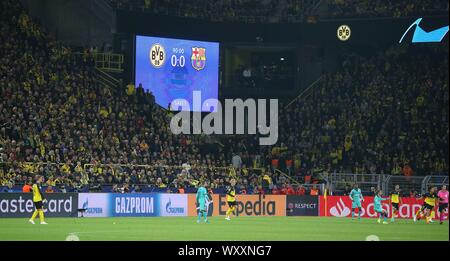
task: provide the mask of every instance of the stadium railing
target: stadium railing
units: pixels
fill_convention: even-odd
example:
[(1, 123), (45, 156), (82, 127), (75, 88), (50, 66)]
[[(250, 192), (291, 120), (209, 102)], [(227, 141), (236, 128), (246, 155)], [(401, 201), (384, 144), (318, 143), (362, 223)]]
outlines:
[[(341, 195), (351, 188), (356, 182), (364, 193), (371, 193), (373, 189), (381, 189), (385, 195), (394, 189), (395, 185), (399, 185), (404, 194), (411, 192), (420, 193), (425, 193), (430, 186), (440, 186), (449, 182), (448, 174), (442, 173), (437, 175), (419, 176), (403, 176), (380, 174), (373, 174), (337, 173), (321, 174), (321, 178), (325, 182), (316, 184), (305, 184), (297, 180), (293, 177), (277, 169), (273, 170), (287, 179), (291, 185), (302, 186), (308, 189), (315, 187), (319, 189), (322, 196), (325, 188), (329, 189), (329, 194)], [(187, 170), (188, 178), (194, 186), (200, 181), (189, 175), (189, 170), (207, 170), (212, 168), (203, 165), (191, 166), (185, 164), (181, 165), (167, 165), (119, 164), (104, 164), (98, 163), (96, 164), (83, 164), (83, 170), (86, 171), (93, 167), (102, 167), (104, 170), (108, 168), (114, 169), (114, 171), (120, 171), (126, 168), (132, 168), (133, 170), (162, 168), (168, 170)], [(6, 167), (22, 168), (26, 165), (35, 169), (41, 166), (51, 165), (61, 167), (64, 163), (48, 162), (0, 162), (0, 167), (8, 166)], [(224, 171), (231, 177), (239, 178), (233, 168), (229, 166), (216, 166), (211, 169), (218, 171)], [(264, 168), (248, 168), (261, 178), (265, 172)], [(139, 184), (147, 187), (150, 184)]]
[(388, 175), (376, 174), (366, 174), (344, 173), (332, 173), (328, 175), (327, 182), (331, 193), (336, 194), (343, 194), (348, 190), (352, 188), (353, 184), (358, 183), (359, 187), (363, 193), (369, 193), (373, 189), (381, 189)]
[(107, 87), (114, 88), (119, 88), (124, 85), (123, 84), (122, 79), (117, 79), (111, 75), (104, 71), (98, 68), (95, 68), (96, 81), (100, 84)]
[(429, 187), (434, 186), (438, 187), (449, 182), (449, 177), (441, 175), (415, 176), (403, 176), (379, 174), (363, 174), (341, 173), (331, 173), (328, 178), (327, 183), (330, 189), (331, 193), (338, 194), (342, 194), (352, 188), (353, 184), (357, 183), (359, 186), (363, 193), (371, 193), (373, 189), (381, 189), (385, 195), (394, 189), (395, 185), (399, 185), (404, 195), (409, 195), (411, 192), (415, 194), (421, 194), (426, 193)]
[(94, 54), (95, 67), (102, 70), (110, 72), (122, 72), (123, 70), (122, 66), (124, 61), (124, 57), (122, 54), (106, 53), (94, 53), (93, 56)]
[(278, 169), (275, 169), (274, 171), (279, 173), (287, 179), (289, 180), (292, 185), (301, 186), (302, 186), (307, 190), (305, 191), (309, 191), (313, 188), (315, 188), (319, 189), (319, 194), (322, 195), (324, 194), (326, 187), (327, 189), (327, 184), (325, 183), (309, 184), (305, 184), (300, 182), (295, 178), (282, 171)]
[(319, 82), (323, 79), (324, 79), (324, 77), (323, 75), (313, 82), (307, 87), (304, 89), (293, 99), (285, 106), (285, 108), (289, 107), (291, 104), (300, 99), (305, 99), (311, 95), (313, 93), (314, 89)]
[(431, 175), (427, 176), (426, 176), (422, 183), (422, 185), (421, 192), (423, 193), (427, 192), (429, 187), (435, 186), (439, 188), (440, 189), (439, 187), (445, 184), (448, 185), (449, 181), (449, 176)]
[[(82, 165), (82, 172), (84, 173), (88, 172), (93, 174), (96, 172), (91, 168), (102, 168), (103, 172), (111, 170), (116, 172), (119, 171), (134, 170), (138, 173), (139, 171), (146, 170), (164, 169), (165, 171), (172, 170), (184, 170), (187, 175), (186, 178), (193, 182), (192, 184), (195, 185), (200, 181), (190, 174), (190, 171), (203, 171), (207, 170), (214, 171), (223, 171), (230, 177), (239, 178), (234, 168), (230, 166), (216, 166), (212, 167), (205, 165), (194, 165), (192, 166), (188, 164), (176, 165), (152, 164), (121, 164), (113, 163), (109, 164), (99, 163), (87, 163)], [(50, 166), (60, 168), (64, 165), (64, 163), (58, 162), (8, 162), (0, 161), (0, 168), (17, 168), (22, 169), (22, 173), (36, 174), (38, 169), (42, 166), (45, 167)], [(265, 173), (265, 168), (248, 168), (248, 170), (260, 176)], [(75, 170), (76, 164), (71, 162), (70, 166)]]
[(390, 191), (394, 190), (395, 185), (399, 185), (401, 190), (404, 194), (410, 194), (408, 193), (412, 192), (415, 194), (419, 193), (423, 193), (423, 183), (427, 176), (403, 176), (389, 175), (386, 180), (384, 185), (383, 186), (383, 193), (387, 194)]

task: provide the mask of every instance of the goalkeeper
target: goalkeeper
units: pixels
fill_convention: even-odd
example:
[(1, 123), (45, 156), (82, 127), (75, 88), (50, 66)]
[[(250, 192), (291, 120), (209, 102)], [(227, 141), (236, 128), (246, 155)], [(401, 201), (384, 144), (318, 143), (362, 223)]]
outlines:
[(204, 221), (207, 223), (209, 223), (208, 219), (207, 218), (206, 199), (207, 201), (208, 193), (206, 188), (207, 186), (207, 182), (204, 182), (204, 186), (199, 187), (197, 191), (196, 198), (196, 200), (198, 208), (198, 216), (197, 223), (200, 223), (202, 215), (204, 217)]

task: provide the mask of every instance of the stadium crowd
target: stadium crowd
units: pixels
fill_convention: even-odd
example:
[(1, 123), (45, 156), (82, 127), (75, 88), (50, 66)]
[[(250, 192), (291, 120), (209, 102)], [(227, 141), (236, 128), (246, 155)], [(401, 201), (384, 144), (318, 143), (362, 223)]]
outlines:
[[(167, 187), (194, 186), (206, 179), (211, 180), (211, 187), (223, 187), (228, 181), (231, 172), (227, 167), (231, 152), (208, 143), (204, 137), (179, 135), (175, 137), (168, 128), (169, 116), (166, 111), (155, 105), (153, 95), (140, 86), (119, 90), (98, 84), (95, 80), (94, 71), (88, 54), (80, 59), (74, 59), (70, 49), (63, 46), (56, 41), (37, 24), (33, 22), (19, 4), (13, 1), (2, 1), (1, 16), (1, 53), (0, 82), (2, 99), (0, 105), (0, 142), (2, 167), (0, 171), (1, 186), (29, 182), (36, 173), (43, 173), (47, 178), (47, 184), (57, 186), (64, 184), (73, 188), (83, 185), (91, 185), (111, 183), (124, 184), (152, 184), (158, 187)], [(264, 176), (258, 171), (244, 167), (236, 172), (244, 172), (247, 176), (241, 179), (239, 185), (258, 189)], [(181, 166), (188, 163), (191, 169), (173, 168), (166, 166)], [(276, 175), (269, 180), (279, 181)], [(150, 165), (153, 167), (139, 167), (139, 165)], [(226, 166), (220, 170), (216, 166)]]
[(344, 59), (342, 70), (334, 74), (328, 74), (314, 90), (310, 98), (293, 102), (280, 116), (280, 121), (283, 131), (280, 131), (279, 143), (284, 145), (285, 159), (294, 159), (295, 169), (304, 175), (311, 176), (316, 172), (373, 173), (410, 176), (448, 173), (448, 134), (449, 107), (448, 71), (448, 47), (444, 46), (435, 49), (425, 48), (421, 52), (416, 48), (413, 53), (397, 48), (366, 57), (355, 54)]
[(303, 21), (310, 10), (318, 3), (313, 0), (284, 0), (280, 1), (266, 0), (223, 0), (213, 1), (191, 0), (165, 0), (161, 1), (143, 0), (109, 0), (114, 9), (130, 10), (153, 13), (154, 14), (193, 18), (217, 22), (234, 22), (257, 23), (293, 22)]
[(274, 169), (279, 169), (302, 183), (317, 183), (333, 172), (372, 173), (399, 175), (424, 175), (434, 173), (448, 173), (448, 58), (442, 58), (442, 49), (426, 50), (413, 54), (398, 49), (367, 56), (346, 56), (340, 71), (325, 76), (310, 98), (296, 101), (288, 106), (281, 106), (279, 140), (276, 146), (258, 146), (255, 137), (227, 137), (219, 147), (214, 138), (192, 135), (173, 135), (169, 129), (170, 113), (155, 104), (153, 95), (141, 86), (129, 85), (122, 90), (102, 85), (95, 81), (95, 72), (88, 53), (76, 57), (69, 48), (62, 45), (30, 18), (17, 1), (1, 1), (0, 18), (0, 113), (0, 185), (11, 186), (30, 182), (35, 174), (45, 174), (47, 185), (62, 190), (80, 190), (85, 186), (95, 189), (100, 185), (117, 184), (112, 189), (116, 191), (140, 191), (143, 185), (179, 191), (209, 180), (211, 188), (223, 188), (232, 177), (238, 177), (239, 192), (254, 193), (317, 193), (317, 187), (292, 186), (290, 178)]
[(449, 7), (449, 2), (442, 0), (406, 1), (408, 0), (392, 0), (388, 1), (384, 0), (330, 0), (328, 6), (328, 15), (331, 17), (341, 18), (350, 17), (404, 17), (418, 15), (427, 15), (444, 14), (448, 13)]
[(417, 15), (431, 15), (448, 13), (448, 9), (449, 5), (448, 1), (442, 0), (409, 1), (405, 0), (393, 0), (389, 1), (383, 0), (327, 0), (323, 1), (305, 0), (227, 0), (212, 1), (192, 0), (165, 0), (161, 1), (147, 0), (110, 0), (111, 5), (116, 9), (120, 9), (131, 10), (156, 14), (194, 18), (218, 22), (274, 23), (279, 22), (291, 22), (314, 21), (317, 19), (312, 17), (326, 18), (369, 17), (403, 17)]

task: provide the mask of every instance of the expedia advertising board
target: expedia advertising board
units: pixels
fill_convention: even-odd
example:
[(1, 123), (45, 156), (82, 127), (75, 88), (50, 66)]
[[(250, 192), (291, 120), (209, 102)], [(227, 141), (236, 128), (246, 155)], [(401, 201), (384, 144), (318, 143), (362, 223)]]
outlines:
[[(188, 206), (187, 216), (197, 216), (198, 214), (198, 209), (196, 205), (196, 194), (187, 194)], [(213, 214), (218, 215), (217, 212), (218, 211), (214, 211), (216, 207), (216, 202), (219, 202), (219, 198), (218, 195), (213, 195), (212, 197), (212, 201), (210, 202), (206, 205), (208, 213), (208, 216), (213, 216)]]
[[(32, 199), (32, 193), (0, 193), (0, 218), (9, 217), (15, 218), (18, 217), (30, 217), (35, 209)], [(78, 197), (78, 193), (47, 193), (45, 196), (48, 202), (44, 204), (44, 210), (46, 217), (77, 217)]]
[[(236, 195), (237, 206), (236, 207), (236, 216), (286, 216), (286, 195)], [(209, 212), (211, 212), (213, 216), (224, 216), (228, 207), (225, 195), (219, 195), (213, 194), (213, 202), (209, 206)], [(188, 199), (189, 203), (189, 209), (188, 216), (197, 216), (197, 211), (195, 205), (195, 194), (190, 194)]]
[(289, 216), (318, 216), (319, 214), (319, 197), (317, 196), (306, 196), (288, 195), (286, 199), (286, 215)]

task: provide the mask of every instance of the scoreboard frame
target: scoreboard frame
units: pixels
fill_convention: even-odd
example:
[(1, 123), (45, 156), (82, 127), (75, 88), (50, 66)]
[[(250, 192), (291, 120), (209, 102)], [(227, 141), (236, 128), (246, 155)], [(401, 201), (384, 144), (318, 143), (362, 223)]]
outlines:
[[(181, 37), (168, 36), (157, 34), (142, 34), (132, 33), (132, 55), (131, 53), (132, 60), (131, 69), (132, 67), (131, 76), (131, 80), (138, 88), (137, 77), (138, 74), (137, 69), (137, 58), (138, 52), (137, 48), (138, 42), (138, 37), (145, 37), (160, 38), (164, 40), (175, 41), (186, 41), (197, 42), (198, 44), (192, 45), (192, 48), (204, 49), (201, 43), (210, 44), (217, 44), (217, 49), (214, 49), (214, 58), (217, 62), (217, 67), (214, 61), (214, 68), (218, 71), (213, 73), (218, 75), (212, 79), (217, 83), (213, 88), (216, 88), (214, 97), (207, 97), (212, 98), (219, 99), (219, 89), (221, 85), (222, 70), (222, 62), (223, 56), (222, 43), (219, 41), (215, 41), (199, 39), (193, 39)], [(185, 48), (180, 52), (181, 50), (173, 51), (176, 47), (167, 49), (167, 47), (162, 45), (158, 42), (153, 44), (152, 47), (158, 47), (162, 48), (163, 55), (164, 59), (159, 59), (160, 63), (159, 65), (153, 63), (150, 51), (147, 56), (153, 68), (163, 68), (168, 62), (174, 67), (179, 67), (190, 66), (197, 71), (201, 71), (204, 66), (201, 61), (197, 67), (191, 62), (192, 58), (189, 51), (192, 51)], [(168, 53), (180, 53), (181, 56), (173, 57)], [(159, 103), (155, 103), (163, 108), (167, 109), (167, 107)]]

